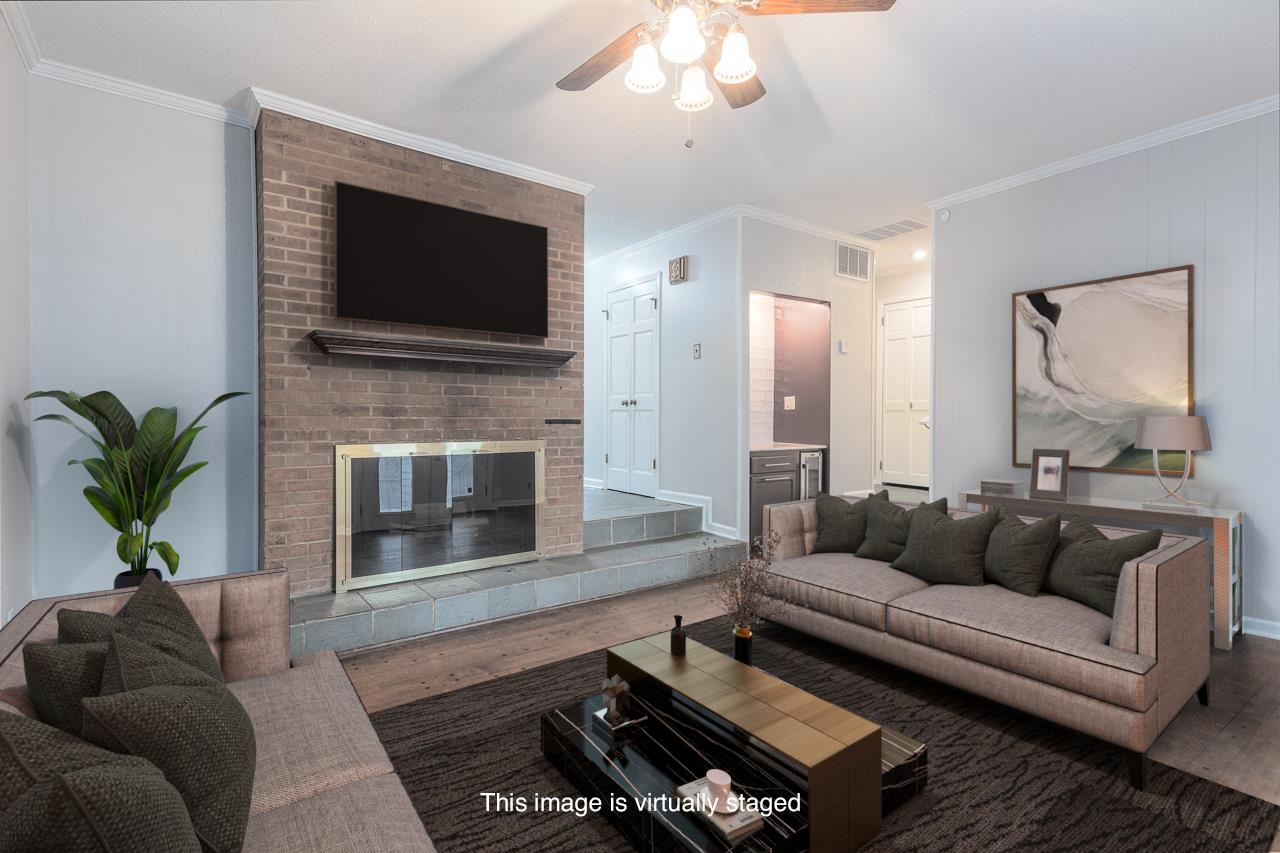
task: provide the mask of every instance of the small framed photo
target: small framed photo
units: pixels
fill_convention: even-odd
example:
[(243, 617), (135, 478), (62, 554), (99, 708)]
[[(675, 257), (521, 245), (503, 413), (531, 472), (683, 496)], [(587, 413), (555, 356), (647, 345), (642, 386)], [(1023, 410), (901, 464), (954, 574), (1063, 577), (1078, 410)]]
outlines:
[(1034, 449), (1033, 451), (1032, 470), (1029, 494), (1031, 498), (1058, 500), (1067, 500), (1069, 465), (1069, 450)]

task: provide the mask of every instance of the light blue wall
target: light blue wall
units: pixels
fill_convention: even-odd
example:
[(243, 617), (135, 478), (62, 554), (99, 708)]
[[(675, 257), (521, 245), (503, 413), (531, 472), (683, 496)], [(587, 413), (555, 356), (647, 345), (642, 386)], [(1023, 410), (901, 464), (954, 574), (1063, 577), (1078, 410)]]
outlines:
[[(254, 397), (232, 401), (211, 417), (190, 458), (212, 463), (180, 487), (156, 534), (173, 542), (183, 557), (179, 579), (256, 569), (257, 540), (256, 407), (256, 304), (251, 133), (247, 129), (75, 85), (32, 77), (30, 143), (32, 388), (115, 391), (135, 413), (156, 405), (178, 405), (180, 422), (190, 418), (217, 394), (230, 390), (254, 391)], [(88, 475), (66, 462), (89, 452), (92, 446), (61, 424), (34, 424), (35, 595), (46, 596), (107, 588), (121, 567), (114, 553), (114, 535), (81, 497)], [(39, 401), (36, 414), (58, 409), (54, 403)]]
[[(1276, 441), (1280, 412), (1280, 154), (1280, 114), (1272, 112), (1028, 184), (952, 207), (949, 222), (935, 221), (934, 294), (936, 347), (934, 481), (936, 495), (952, 498), (984, 477), (1025, 479), (1027, 472), (1011, 468), (1011, 370), (1010, 295), (1017, 291), (1194, 263), (1194, 388), (1198, 412), (1207, 416), (1215, 448), (1197, 457), (1197, 474), (1188, 488), (1192, 498), (1246, 511), (1244, 595), (1245, 631), (1280, 637), (1280, 444)], [(1154, 497), (1159, 489), (1150, 477), (1083, 472), (1071, 473), (1072, 493), (1131, 499)]]

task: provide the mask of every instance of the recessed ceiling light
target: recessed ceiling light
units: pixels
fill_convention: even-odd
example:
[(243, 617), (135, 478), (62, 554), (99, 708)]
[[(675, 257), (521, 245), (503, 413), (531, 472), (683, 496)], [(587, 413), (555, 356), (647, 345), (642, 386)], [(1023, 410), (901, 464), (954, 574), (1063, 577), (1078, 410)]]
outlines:
[(928, 252), (923, 249), (916, 249), (911, 254), (911, 259), (918, 261), (922, 261), (928, 257)]

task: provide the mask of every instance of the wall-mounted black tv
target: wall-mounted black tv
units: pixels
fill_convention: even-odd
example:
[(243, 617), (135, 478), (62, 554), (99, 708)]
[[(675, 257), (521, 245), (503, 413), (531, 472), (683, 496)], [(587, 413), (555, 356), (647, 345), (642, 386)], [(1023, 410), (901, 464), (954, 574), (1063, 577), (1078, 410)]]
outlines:
[(545, 337), (548, 332), (548, 233), (546, 228), (339, 183), (336, 187), (336, 279), (338, 317)]

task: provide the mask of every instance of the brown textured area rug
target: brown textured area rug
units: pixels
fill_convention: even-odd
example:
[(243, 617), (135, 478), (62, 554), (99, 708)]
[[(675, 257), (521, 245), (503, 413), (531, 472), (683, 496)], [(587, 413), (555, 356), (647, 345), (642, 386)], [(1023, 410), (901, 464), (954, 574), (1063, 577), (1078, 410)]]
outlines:
[[(755, 665), (816, 695), (928, 743), (930, 777), (926, 789), (888, 816), (869, 850), (1206, 851), (1267, 851), (1280, 823), (1280, 808), (1176, 769), (1153, 763), (1146, 792), (1129, 787), (1122, 750), (1094, 739), (770, 623), (756, 635)], [(629, 846), (603, 817), (539, 813), (486, 813), (481, 792), (571, 796), (578, 793), (540, 754), (538, 718), (545, 709), (568, 704), (596, 691), (604, 672), (603, 650), (380, 712), (372, 721), (440, 853), (523, 851), (613, 853)], [(724, 619), (690, 626), (689, 635), (727, 653), (732, 640)]]

